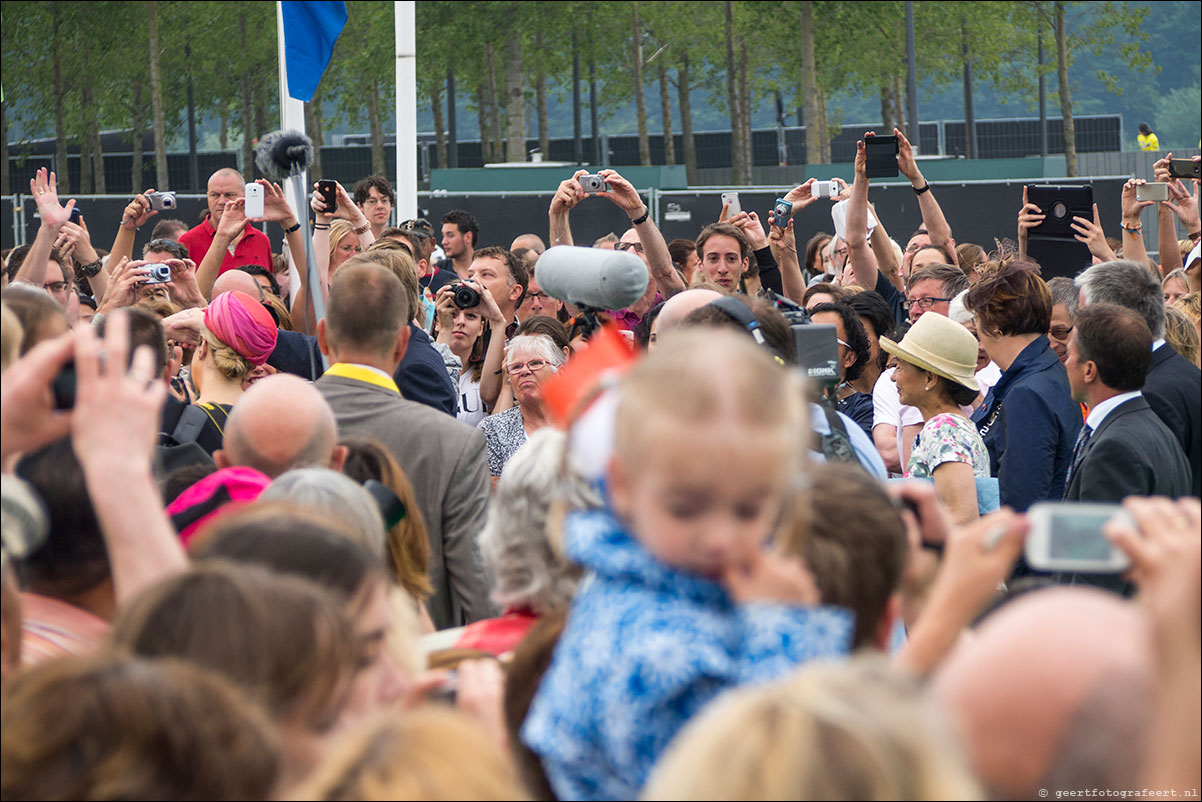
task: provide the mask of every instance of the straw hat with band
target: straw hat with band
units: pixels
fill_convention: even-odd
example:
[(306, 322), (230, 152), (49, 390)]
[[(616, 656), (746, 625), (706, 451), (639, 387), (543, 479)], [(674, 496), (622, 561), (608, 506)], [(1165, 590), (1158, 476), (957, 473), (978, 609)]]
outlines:
[(928, 313), (921, 316), (899, 343), (885, 337), (880, 338), (880, 348), (904, 361), (975, 391), (979, 391), (979, 384), (975, 377), (978, 349), (978, 342), (966, 328), (944, 316), (934, 313)]

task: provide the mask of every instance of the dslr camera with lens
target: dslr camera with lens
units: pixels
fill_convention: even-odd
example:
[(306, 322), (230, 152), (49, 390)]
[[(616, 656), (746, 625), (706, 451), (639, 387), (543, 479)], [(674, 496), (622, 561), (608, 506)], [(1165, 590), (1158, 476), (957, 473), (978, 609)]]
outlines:
[(456, 306), (461, 309), (469, 309), (477, 307), (481, 301), (481, 295), (478, 290), (466, 283), (462, 282), (457, 282), (450, 285), (451, 290), (453, 294), (453, 301)]

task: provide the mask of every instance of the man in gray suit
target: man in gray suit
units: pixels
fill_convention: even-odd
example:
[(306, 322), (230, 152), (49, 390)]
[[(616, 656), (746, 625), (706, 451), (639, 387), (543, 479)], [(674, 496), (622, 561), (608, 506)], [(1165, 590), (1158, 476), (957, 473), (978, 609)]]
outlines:
[(1133, 311), (1116, 305), (1092, 304), (1080, 310), (1068, 343), (1065, 365), (1075, 399), (1088, 404), (1091, 409), (1078, 439), (1065, 486), (1064, 500), (1119, 503), (1127, 495), (1179, 497), (1190, 493), (1191, 472), (1180, 444), (1143, 397), (1141, 391), (1151, 363), (1152, 334), (1145, 321)]
[(386, 267), (358, 263), (342, 267), (331, 284), (326, 318), (318, 323), (318, 343), (333, 364), (316, 384), (334, 411), (340, 433), (375, 437), (389, 449), (411, 481), (424, 518), (431, 546), (430, 577), (435, 591), (426, 604), (434, 625), (441, 629), (492, 616), (493, 612), (476, 539), (485, 522), (489, 489), (484, 438), (479, 431), (429, 407), (403, 399), (392, 378), (409, 344), (409, 299), (400, 281)]

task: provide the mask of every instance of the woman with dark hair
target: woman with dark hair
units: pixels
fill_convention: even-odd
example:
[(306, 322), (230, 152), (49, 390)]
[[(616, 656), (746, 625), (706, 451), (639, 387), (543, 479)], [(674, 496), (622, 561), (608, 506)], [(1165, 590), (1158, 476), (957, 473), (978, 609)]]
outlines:
[(805, 260), (803, 266), (803, 277), (807, 282), (817, 276), (823, 275), (825, 271), (823, 261), (823, 250), (831, 239), (831, 235), (820, 231), (808, 240), (805, 251)]
[(485, 358), (487, 335), (489, 328), (482, 305), (469, 308), (459, 308), (454, 301), (454, 293), (441, 293), (436, 304), (437, 333), (436, 342), (446, 345), (460, 361), (459, 383), (459, 410), (457, 419), (474, 427), (488, 415), (480, 396), (480, 384)]
[(1052, 296), (1033, 262), (1015, 260), (1003, 266), (987, 263), (982, 272), (989, 276), (975, 284), (967, 295), (966, 305), (974, 314), (980, 343), (1003, 373), (972, 417), (989, 451), (991, 474), (999, 479), (1001, 503), (1023, 513), (1035, 501), (1060, 500), (1082, 419), (1080, 406), (1072, 399), (1067, 374), (1047, 338), (1052, 312)]
[(879, 341), (883, 350), (898, 357), (898, 365), (892, 376), (902, 404), (916, 407), (921, 412), (924, 422), (905, 469), (905, 477), (933, 480), (938, 497), (958, 525), (978, 518), (977, 478), (989, 478), (989, 454), (976, 428), (965, 416), (961, 408), (975, 400), (980, 391), (976, 377), (977, 341), (964, 327), (941, 315), (922, 315), (899, 343), (884, 337)]

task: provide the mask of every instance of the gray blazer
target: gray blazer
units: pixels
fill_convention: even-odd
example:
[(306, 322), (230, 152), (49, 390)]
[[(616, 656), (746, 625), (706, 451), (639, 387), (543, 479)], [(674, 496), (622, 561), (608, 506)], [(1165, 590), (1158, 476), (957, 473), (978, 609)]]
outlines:
[(478, 534), (484, 527), (490, 490), (484, 439), (480, 432), (433, 408), (406, 400), (387, 389), (366, 382), (326, 374), (315, 384), (334, 411), (340, 435), (358, 435), (376, 438), (391, 452), (411, 482), (425, 522), (431, 549), (429, 572), (434, 594), (425, 602), (433, 622), (440, 630), (494, 615), (488, 596), (489, 590), (477, 542)]
[(1127, 495), (1180, 497), (1191, 493), (1191, 471), (1185, 456), (1176, 438), (1151, 408), (1144, 397), (1127, 400), (1108, 414), (1087, 442), (1077, 468), (1073, 470), (1063, 500), (1119, 503)]

